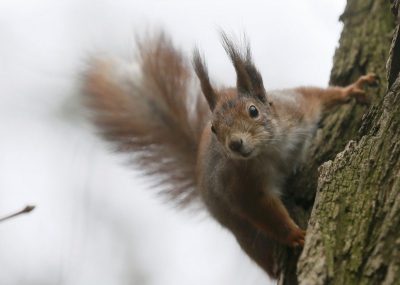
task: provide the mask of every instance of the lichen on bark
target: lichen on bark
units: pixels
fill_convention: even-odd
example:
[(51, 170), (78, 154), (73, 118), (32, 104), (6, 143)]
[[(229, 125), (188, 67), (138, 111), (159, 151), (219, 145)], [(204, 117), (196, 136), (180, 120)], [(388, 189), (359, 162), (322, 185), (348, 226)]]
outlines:
[(335, 53), (334, 64), (331, 75), (331, 84), (338, 85), (349, 84), (359, 76), (368, 72), (375, 72), (380, 78), (380, 87), (368, 89), (368, 93), (372, 100), (370, 107), (359, 106), (353, 103), (339, 108), (325, 117), (317, 134), (310, 154), (314, 161), (306, 166), (289, 181), (288, 188), (291, 198), (287, 203), (291, 205), (296, 216), (300, 216), (299, 223), (304, 226), (309, 218), (307, 232), (306, 243), (298, 263), (298, 254), (288, 251), (283, 263), (284, 269), (279, 284), (400, 284), (400, 81), (399, 77), (400, 63), (400, 51), (399, 28), (391, 11), (398, 16), (399, 1), (371, 0), (348, 0), (346, 8), (340, 19), (344, 24), (339, 46)]

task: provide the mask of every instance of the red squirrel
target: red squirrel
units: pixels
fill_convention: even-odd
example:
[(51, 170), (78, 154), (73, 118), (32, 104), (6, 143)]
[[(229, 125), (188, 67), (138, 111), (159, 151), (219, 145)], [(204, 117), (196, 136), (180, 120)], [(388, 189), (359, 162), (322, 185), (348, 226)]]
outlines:
[(222, 32), (222, 43), (234, 67), (237, 77), (236, 87), (216, 88), (211, 84), (205, 63), (196, 49), (192, 61), (193, 67), (180, 50), (163, 34), (139, 43), (136, 72), (122, 74), (112, 62), (104, 60), (94, 60), (84, 75), (84, 92), (87, 104), (92, 111), (92, 118), (104, 137), (115, 144), (118, 151), (133, 152), (133, 161), (146, 173), (157, 177), (160, 186), (181, 206), (199, 198), (214, 218), (233, 233), (243, 250), (272, 277), (277, 277), (279, 272), (270, 247), (274, 241), (292, 247), (303, 246), (306, 232), (295, 224), (281, 200), (284, 181), (303, 160), (322, 113), (337, 105), (347, 103), (353, 98), (360, 103), (367, 103), (368, 99), (363, 89), (364, 85), (376, 82), (376, 77), (372, 74), (362, 76), (354, 83), (345, 87), (332, 87), (326, 88), (306, 87), (277, 91), (266, 91), (260, 73), (254, 65), (249, 46), (239, 47)]

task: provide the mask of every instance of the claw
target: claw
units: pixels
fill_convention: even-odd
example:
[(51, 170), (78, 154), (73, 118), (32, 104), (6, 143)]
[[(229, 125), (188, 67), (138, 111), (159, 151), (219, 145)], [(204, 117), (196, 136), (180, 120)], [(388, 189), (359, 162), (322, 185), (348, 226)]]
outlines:
[(354, 97), (359, 104), (366, 105), (370, 104), (371, 100), (371, 99), (366, 93), (364, 90), (364, 86), (367, 85), (373, 86), (377, 86), (379, 82), (379, 79), (377, 75), (373, 73), (369, 73), (360, 77), (356, 82), (348, 86), (348, 88), (345, 96), (348, 97)]
[(379, 78), (376, 74), (372, 73), (370, 73), (360, 77), (358, 81), (357, 80), (356, 85), (361, 87), (361, 89), (363, 85), (366, 84), (373, 86), (377, 86), (379, 82)]
[(305, 237), (306, 232), (303, 230), (299, 228), (298, 228), (294, 230), (293, 230), (290, 235), (288, 239), (288, 245), (291, 247), (304, 247)]

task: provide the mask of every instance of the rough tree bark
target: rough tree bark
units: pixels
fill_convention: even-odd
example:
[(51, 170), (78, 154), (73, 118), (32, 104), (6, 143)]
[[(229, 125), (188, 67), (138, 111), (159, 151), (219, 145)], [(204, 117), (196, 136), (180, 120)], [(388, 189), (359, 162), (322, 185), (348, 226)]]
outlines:
[(283, 270), (279, 284), (400, 284), (400, 79), (399, 75), (400, 63), (399, 0), (348, 0), (346, 8), (340, 19), (344, 24), (339, 47), (336, 51), (331, 77), (331, 84), (344, 85), (353, 81), (362, 74), (373, 71), (380, 77), (379, 87), (369, 88), (368, 93), (372, 99), (370, 107), (357, 106), (353, 103), (339, 108), (324, 118), (311, 151), (312, 161), (292, 177), (287, 187), (290, 194), (287, 203), (300, 224), (305, 227), (308, 222), (306, 242), (303, 252), (287, 250), (283, 255)]

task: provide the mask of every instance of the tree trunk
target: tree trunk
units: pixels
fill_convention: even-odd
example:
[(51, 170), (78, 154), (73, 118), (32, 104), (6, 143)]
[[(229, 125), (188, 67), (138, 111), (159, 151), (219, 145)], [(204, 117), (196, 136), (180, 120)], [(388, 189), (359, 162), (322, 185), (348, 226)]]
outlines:
[(287, 185), (290, 199), (286, 202), (301, 226), (305, 227), (308, 220), (306, 243), (299, 259), (300, 251), (284, 251), (283, 270), (279, 284), (400, 284), (400, 76), (400, 35), (398, 21), (400, 0), (348, 0), (346, 8), (340, 19), (344, 24), (339, 47), (336, 51), (331, 77), (331, 84), (338, 85), (349, 84), (361, 75), (370, 72), (376, 73), (380, 79), (380, 86), (367, 89), (372, 99), (371, 105), (367, 107), (351, 104), (341, 107), (324, 117), (311, 151), (312, 161), (293, 177)]

